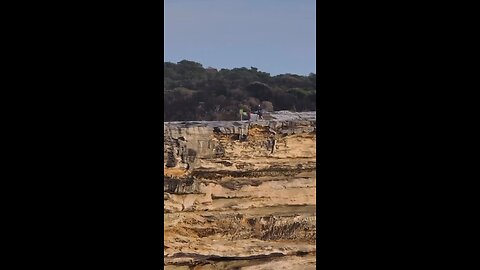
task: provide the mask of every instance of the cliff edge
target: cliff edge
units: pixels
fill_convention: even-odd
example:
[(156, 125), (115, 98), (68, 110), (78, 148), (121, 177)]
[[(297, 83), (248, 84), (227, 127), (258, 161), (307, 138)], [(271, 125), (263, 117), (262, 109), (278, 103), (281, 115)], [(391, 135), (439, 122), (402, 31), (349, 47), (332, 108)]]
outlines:
[(316, 112), (297, 113), (278, 112), (269, 115), (268, 120), (250, 121), (164, 122), (164, 234), (165, 238), (164, 263), (167, 268), (178, 269), (195, 266), (199, 269), (214, 269), (221, 267), (253, 269), (259, 267), (275, 267), (286, 264), (290, 269), (315, 269), (315, 257), (316, 218), (315, 213), (316, 167)]

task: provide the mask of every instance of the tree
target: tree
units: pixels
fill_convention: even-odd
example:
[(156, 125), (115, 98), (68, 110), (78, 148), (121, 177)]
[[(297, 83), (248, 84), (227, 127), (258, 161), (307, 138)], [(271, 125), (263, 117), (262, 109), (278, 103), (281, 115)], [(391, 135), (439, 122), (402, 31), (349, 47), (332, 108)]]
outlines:
[(201, 120), (237, 120), (240, 106), (246, 110), (257, 107), (260, 103), (266, 111), (281, 110), (290, 110), (295, 109), (300, 111), (316, 109), (316, 74), (310, 74), (306, 77), (293, 74), (283, 74), (271, 77), (269, 73), (259, 71), (256, 67), (227, 69), (203, 68), (202, 64), (187, 60), (183, 60), (177, 63), (164, 62), (164, 121)]
[(272, 94), (272, 90), (267, 84), (256, 81), (251, 83), (246, 87), (246, 89), (250, 95), (257, 98), (261, 100), (265, 100), (269, 98)]
[(261, 106), (263, 109), (269, 112), (273, 112), (274, 110), (273, 111), (273, 106), (272, 102), (268, 101), (262, 101)]

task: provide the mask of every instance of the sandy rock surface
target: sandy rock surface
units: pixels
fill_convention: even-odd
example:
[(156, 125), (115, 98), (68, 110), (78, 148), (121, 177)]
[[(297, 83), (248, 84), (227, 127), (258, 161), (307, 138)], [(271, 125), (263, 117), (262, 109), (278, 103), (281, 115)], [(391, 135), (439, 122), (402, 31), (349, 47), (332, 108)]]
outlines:
[(315, 112), (300, 113), (278, 112), (266, 116), (263, 121), (197, 122), (164, 122), (164, 209), (165, 235), (164, 264), (166, 269), (315, 269), (316, 235), (316, 123)]

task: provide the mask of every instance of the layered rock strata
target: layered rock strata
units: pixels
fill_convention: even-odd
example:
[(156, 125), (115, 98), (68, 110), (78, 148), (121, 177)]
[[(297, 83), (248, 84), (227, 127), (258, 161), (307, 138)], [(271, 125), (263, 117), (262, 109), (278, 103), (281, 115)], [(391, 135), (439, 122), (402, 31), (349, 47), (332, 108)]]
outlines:
[(270, 115), (269, 120), (217, 122), (164, 122), (164, 237), (164, 263), (167, 269), (263, 269), (278, 268), (282, 265), (290, 269), (315, 269), (316, 216), (315, 212), (316, 170), (316, 122), (315, 113), (299, 113), (280, 112)]

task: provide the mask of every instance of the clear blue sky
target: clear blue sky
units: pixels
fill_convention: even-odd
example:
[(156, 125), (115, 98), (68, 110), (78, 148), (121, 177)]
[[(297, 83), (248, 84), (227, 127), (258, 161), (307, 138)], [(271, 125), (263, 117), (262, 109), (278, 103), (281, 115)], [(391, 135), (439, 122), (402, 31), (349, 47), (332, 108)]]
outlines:
[(316, 72), (316, 27), (315, 0), (164, 0), (165, 23), (164, 30), (164, 60), (170, 62), (178, 62), (184, 59), (201, 63), (205, 67), (225, 68), (246, 67), (256, 67), (260, 70), (275, 75), (286, 73), (305, 75)]

